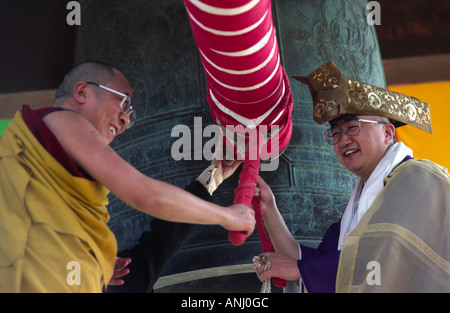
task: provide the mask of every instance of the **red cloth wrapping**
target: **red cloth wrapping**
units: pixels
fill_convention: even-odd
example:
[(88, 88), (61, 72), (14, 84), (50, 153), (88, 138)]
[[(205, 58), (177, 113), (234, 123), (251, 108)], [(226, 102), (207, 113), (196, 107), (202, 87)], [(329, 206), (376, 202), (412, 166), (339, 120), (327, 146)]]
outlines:
[[(224, 126), (241, 124), (246, 127), (256, 127), (260, 125), (279, 125), (280, 129), (278, 146), (281, 151), (287, 146), (292, 132), (292, 125), (291, 114), (293, 101), (288, 78), (280, 63), (280, 59), (272, 16), (271, 1), (237, 0), (226, 1), (204, 0), (184, 0), (190, 22), (207, 78), (208, 88), (206, 97), (211, 109), (213, 123), (219, 123)], [(273, 151), (267, 155), (260, 155), (263, 160), (280, 152)], [(236, 119), (236, 114), (246, 121)], [(271, 145), (270, 140), (267, 145)]]

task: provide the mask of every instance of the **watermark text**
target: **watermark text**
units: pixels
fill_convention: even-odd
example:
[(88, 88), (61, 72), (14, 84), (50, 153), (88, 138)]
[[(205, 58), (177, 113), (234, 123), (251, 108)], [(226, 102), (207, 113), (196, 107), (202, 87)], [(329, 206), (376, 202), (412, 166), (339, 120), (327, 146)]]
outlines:
[(71, 1), (67, 3), (66, 8), (67, 10), (71, 10), (68, 14), (66, 18), (66, 21), (69, 26), (73, 26), (75, 25), (80, 26), (81, 24), (81, 7), (79, 2), (77, 1)]
[[(260, 125), (256, 128), (245, 127), (242, 125), (228, 125), (222, 128), (215, 125), (209, 125), (203, 127), (201, 117), (194, 117), (194, 122), (193, 131), (189, 126), (180, 124), (173, 127), (171, 133), (171, 138), (179, 138), (172, 143), (171, 152), (171, 156), (175, 161), (186, 160), (201, 160), (205, 159), (211, 161), (214, 157), (218, 160), (245, 160), (243, 159), (256, 160), (259, 152), (260, 159), (267, 161), (261, 163), (261, 171), (273, 171), (277, 169), (279, 164), (278, 154), (279, 152), (279, 125), (274, 125), (270, 126), (264, 125)], [(217, 151), (225, 151), (225, 153), (217, 153)], [(204, 144), (204, 140), (208, 139)]]
[(367, 263), (366, 269), (370, 271), (366, 277), (366, 281), (369, 286), (372, 286), (377, 285), (377, 286), (381, 285), (381, 267), (379, 262), (375, 261), (371, 261)]
[(366, 9), (370, 11), (367, 16), (367, 23), (372, 26), (373, 25), (381, 25), (381, 7), (379, 2), (377, 1), (371, 1), (367, 3)]
[(75, 285), (80, 286), (81, 284), (81, 267), (79, 262), (75, 261), (71, 261), (67, 263), (66, 269), (71, 271), (67, 274), (66, 281), (69, 286), (73, 286)]

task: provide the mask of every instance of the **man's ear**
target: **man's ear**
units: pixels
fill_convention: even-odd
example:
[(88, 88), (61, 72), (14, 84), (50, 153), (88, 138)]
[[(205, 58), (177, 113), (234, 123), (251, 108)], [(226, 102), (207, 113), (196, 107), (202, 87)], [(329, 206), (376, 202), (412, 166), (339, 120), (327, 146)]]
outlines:
[(385, 133), (386, 143), (390, 143), (394, 140), (396, 132), (395, 126), (392, 124), (386, 124), (385, 127)]
[(74, 86), (73, 91), (73, 97), (77, 102), (81, 104), (85, 104), (87, 101), (87, 92), (88, 86), (86, 82), (79, 82)]

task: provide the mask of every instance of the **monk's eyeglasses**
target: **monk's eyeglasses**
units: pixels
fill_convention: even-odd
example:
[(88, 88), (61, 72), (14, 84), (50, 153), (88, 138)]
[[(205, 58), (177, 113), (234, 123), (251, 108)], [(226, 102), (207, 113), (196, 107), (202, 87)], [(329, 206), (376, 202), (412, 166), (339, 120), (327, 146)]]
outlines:
[(94, 82), (87, 82), (87, 84), (93, 85), (97, 87), (105, 90), (120, 96), (123, 97), (121, 102), (120, 105), (121, 112), (124, 114), (128, 114), (129, 118), (129, 123), (126, 128), (127, 129), (131, 127), (134, 123), (136, 119), (136, 114), (132, 105), (132, 99), (130, 95), (123, 93), (117, 91), (107, 87)]
[[(325, 135), (326, 141), (331, 145), (336, 145), (340, 141), (342, 132), (344, 133), (349, 136), (355, 136), (359, 134), (361, 130), (361, 123), (385, 124), (389, 124), (388, 122), (368, 120), (364, 119), (356, 118), (357, 119), (345, 121), (326, 130)], [(341, 130), (342, 127), (342, 131)]]

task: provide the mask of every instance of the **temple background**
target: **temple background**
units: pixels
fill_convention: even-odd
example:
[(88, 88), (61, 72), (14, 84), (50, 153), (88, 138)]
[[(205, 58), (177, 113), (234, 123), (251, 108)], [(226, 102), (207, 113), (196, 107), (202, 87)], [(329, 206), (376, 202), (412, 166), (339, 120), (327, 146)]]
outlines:
[[(137, 168), (149, 176), (166, 181), (183, 188), (209, 164), (207, 160), (174, 161), (170, 155), (170, 147), (177, 138), (171, 138), (170, 133), (174, 125), (183, 124), (193, 128), (193, 117), (202, 117), (203, 127), (211, 123), (208, 105), (204, 97), (206, 89), (204, 74), (182, 1), (178, 0), (144, 1), (91, 0), (79, 1), (82, 8), (81, 26), (67, 26), (66, 1), (39, 0), (0, 0), (0, 39), (4, 47), (0, 52), (0, 131), (21, 104), (26, 103), (36, 108), (51, 105), (55, 89), (74, 63), (87, 59), (101, 60), (119, 67), (129, 78), (135, 92), (138, 121), (134, 127), (115, 140), (113, 148)], [(326, 1), (272, 0), (273, 12), (282, 63), (288, 75), (305, 75), (329, 60), (333, 60), (346, 76), (402, 92), (430, 103), (434, 131), (432, 135), (406, 127), (399, 129), (398, 137), (415, 150), (415, 156), (430, 159), (450, 168), (449, 148), (443, 145), (449, 127), (443, 118), (448, 112), (450, 77), (450, 30), (448, 26), (450, 2), (445, 0), (378, 1), (381, 6), (381, 25), (369, 28), (365, 19), (365, 1)], [(294, 97), (294, 134), (276, 172), (262, 173), (272, 187), (283, 215), (294, 236), (303, 243), (315, 246), (329, 225), (337, 220), (349, 197), (355, 177), (347, 172), (336, 160), (332, 149), (321, 137), (326, 126), (318, 126), (312, 120), (311, 99), (306, 87), (291, 79), (291, 86)], [(168, 265), (157, 291), (236, 291), (236, 283), (244, 278), (251, 290), (257, 291), (260, 285), (254, 274), (248, 274), (251, 257), (261, 251), (256, 232), (240, 247), (234, 247), (227, 241), (227, 234), (221, 227), (201, 226)], [(150, 231), (151, 217), (137, 212), (111, 195), (109, 208), (111, 215), (110, 226), (117, 236), (120, 250), (133, 246), (143, 231)], [(237, 174), (223, 184), (215, 194), (215, 202), (225, 205), (231, 204), (237, 180)]]

